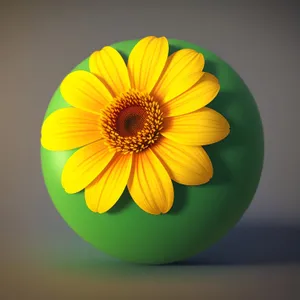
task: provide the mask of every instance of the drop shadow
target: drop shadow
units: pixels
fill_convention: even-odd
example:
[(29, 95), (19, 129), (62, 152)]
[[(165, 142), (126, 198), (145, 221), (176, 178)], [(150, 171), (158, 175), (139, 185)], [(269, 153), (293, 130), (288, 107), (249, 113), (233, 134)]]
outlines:
[(169, 214), (174, 215), (178, 214), (183, 211), (184, 207), (185, 207), (185, 203), (188, 190), (188, 187), (177, 183), (175, 182), (173, 182), (174, 190), (174, 203), (172, 208), (169, 212)]
[(251, 265), (274, 264), (300, 263), (300, 227), (272, 225), (249, 224), (245, 224), (236, 227), (229, 232), (225, 237), (216, 244), (207, 250), (192, 258), (182, 262), (175, 263), (174, 265), (181, 266), (202, 265)]
[(181, 50), (181, 48), (176, 46), (172, 45), (169, 44), (169, 52), (168, 56), (169, 56), (175, 52), (179, 50)]
[(127, 54), (123, 51), (119, 49), (118, 50), (118, 51), (121, 56), (126, 64), (128, 63), (128, 56), (129, 58), (128, 54)]
[(212, 74), (216, 76), (217, 77), (218, 77), (217, 74), (217, 68), (216, 64), (212, 61), (208, 60), (205, 60), (205, 62), (204, 71)]
[(127, 187), (126, 188), (123, 193), (119, 200), (107, 213), (110, 214), (116, 214), (127, 208), (134, 203), (131, 197)]
[[(222, 152), (224, 148), (222, 145), (219, 145), (215, 144), (217, 145), (212, 145), (205, 147), (204, 147), (210, 158), (213, 166), (217, 166), (219, 167), (214, 167), (213, 176), (209, 182), (206, 184), (211, 185), (222, 185), (228, 183), (232, 180), (233, 176), (229, 166), (226, 164), (222, 158)], [(201, 188), (201, 186), (196, 186), (196, 188)]]
[(153, 278), (157, 280), (165, 280), (183, 278), (187, 276), (206, 278), (210, 274), (231, 274), (242, 267), (253, 266), (285, 265), (300, 264), (300, 227), (254, 224), (243, 224), (233, 229), (219, 242), (207, 250), (188, 260), (164, 265), (150, 265), (136, 264), (124, 262), (113, 259), (95, 251), (96, 255), (87, 255), (86, 251), (70, 259), (69, 252), (61, 259), (48, 259), (47, 264), (53, 268), (72, 274), (77, 273), (100, 278), (104, 280), (111, 279), (122, 278), (138, 280)]
[[(238, 124), (238, 120), (236, 120), (236, 115), (240, 116), (240, 118), (246, 113), (244, 108), (243, 101), (239, 101), (244, 97), (243, 93), (236, 91), (237, 92), (220, 91), (219, 93), (213, 101), (206, 106), (215, 110), (221, 114), (226, 118), (229, 123), (230, 127), (230, 132), (228, 136), (222, 141), (212, 145), (206, 146), (207, 147), (213, 146), (217, 148), (217, 146), (224, 147), (230, 147), (247, 145), (250, 141), (249, 140), (249, 135), (251, 133), (247, 127), (240, 123)], [(239, 114), (235, 113), (238, 109)], [(237, 102), (241, 102), (240, 104)]]
[(212, 162), (213, 166), (217, 166), (217, 168), (214, 168), (214, 174), (212, 180), (207, 184), (214, 185), (218, 185), (227, 183), (233, 180), (233, 175), (230, 166), (226, 164), (223, 158), (225, 152), (229, 149), (233, 149), (237, 147), (241, 150), (249, 145), (249, 135), (246, 128), (242, 126), (237, 126), (235, 121), (231, 113), (231, 108), (237, 100), (241, 98), (238, 92), (227, 92), (221, 91), (213, 101), (207, 106), (215, 110), (220, 113), (226, 118), (230, 125), (230, 132), (228, 136), (223, 140), (217, 143), (205, 146), (204, 147), (208, 154)]

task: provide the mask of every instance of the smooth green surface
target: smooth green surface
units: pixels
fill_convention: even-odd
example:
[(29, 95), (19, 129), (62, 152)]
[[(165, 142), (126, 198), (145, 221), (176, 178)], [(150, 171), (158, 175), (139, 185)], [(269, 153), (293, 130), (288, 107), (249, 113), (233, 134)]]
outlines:
[[(126, 191), (112, 210), (104, 214), (97, 214), (90, 211), (86, 206), (83, 192), (73, 195), (66, 194), (61, 186), (60, 179), (63, 167), (66, 161), (74, 151), (52, 152), (41, 148), (42, 168), (46, 185), (51, 198), (59, 213), (72, 229), (84, 239), (105, 253), (120, 259), (133, 262), (157, 264), (178, 261), (191, 257), (215, 243), (234, 226), (241, 217), (249, 205), (255, 193), (260, 177), (263, 161), (263, 133), (261, 121), (256, 104), (248, 88), (234, 70), (219, 58), (209, 51), (187, 42), (169, 39), (171, 53), (183, 48), (190, 48), (203, 53), (206, 63), (204, 70), (213, 74), (219, 79), (221, 87), (220, 93), (209, 106), (221, 113), (227, 118), (231, 126), (231, 133), (225, 140), (219, 143), (205, 147), (212, 160), (214, 168), (214, 177), (208, 184), (196, 187), (187, 187), (174, 183), (175, 193), (175, 199), (173, 208), (168, 214), (156, 216), (150, 215), (139, 209)], [(53, 96), (44, 118), (54, 111), (60, 108), (69, 106), (63, 99), (58, 88)], [(126, 60), (137, 40), (118, 43), (111, 46), (118, 50)], [(89, 70), (87, 58), (74, 69)]]

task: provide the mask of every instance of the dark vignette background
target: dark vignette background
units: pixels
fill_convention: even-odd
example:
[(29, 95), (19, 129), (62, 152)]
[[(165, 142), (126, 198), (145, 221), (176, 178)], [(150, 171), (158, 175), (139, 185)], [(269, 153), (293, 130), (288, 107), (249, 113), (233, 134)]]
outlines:
[[(297, 1), (200, 1), (195, 0), (173, 1), (112, 0), (108, 1), (0, 1), (0, 52), (1, 56), (0, 89), (0, 134), (1, 139), (0, 156), (1, 175), (0, 228), (0, 299), (127, 299), (216, 299), (220, 298), (243, 299), (295, 299), (299, 298), (300, 266), (300, 255), (299, 152), (300, 148), (298, 123), (299, 103), (299, 46), (300, 10)], [(170, 38), (183, 39), (211, 50), (231, 65), (243, 78), (255, 97), (261, 113), (265, 134), (265, 163), (260, 185), (252, 204), (240, 222), (225, 238), (208, 250), (187, 262), (170, 266), (158, 267), (134, 266), (116, 262), (98, 252), (79, 238), (67, 226), (55, 210), (44, 186), (40, 170), (39, 147), (40, 126), (50, 98), (60, 82), (69, 71), (93, 51), (107, 45), (123, 40), (140, 38), (147, 35), (164, 35)]]

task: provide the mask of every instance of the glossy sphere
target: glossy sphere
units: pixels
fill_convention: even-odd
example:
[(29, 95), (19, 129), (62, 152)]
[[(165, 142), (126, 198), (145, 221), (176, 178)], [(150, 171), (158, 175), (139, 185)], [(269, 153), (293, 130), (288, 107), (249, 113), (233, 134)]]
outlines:
[[(168, 214), (156, 216), (145, 213), (135, 204), (126, 190), (113, 209), (104, 214), (93, 213), (86, 206), (83, 192), (72, 195), (65, 194), (60, 182), (61, 173), (66, 161), (74, 151), (54, 152), (41, 148), (42, 168), (45, 182), (52, 201), (63, 219), (77, 234), (103, 252), (122, 260), (139, 263), (160, 264), (183, 260), (192, 256), (207, 248), (216, 242), (232, 228), (241, 217), (253, 199), (259, 181), (263, 163), (263, 134), (262, 125), (258, 109), (252, 96), (247, 87), (235, 71), (223, 61), (212, 53), (195, 45), (183, 41), (169, 40), (170, 53), (183, 48), (189, 48), (200, 52), (204, 55), (206, 62), (204, 70), (213, 74), (219, 79), (221, 87), (219, 94), (209, 106), (215, 109), (226, 117), (231, 126), (231, 134), (221, 142), (205, 147), (213, 163), (214, 169), (214, 178), (207, 184), (196, 187), (188, 187), (174, 183), (175, 193), (174, 206)], [(68, 105), (63, 99), (58, 88), (53, 97), (46, 112), (45, 118), (52, 112)], [(138, 40), (121, 42), (113, 45), (123, 56), (126, 61), (129, 53)], [(87, 59), (78, 65), (75, 69), (89, 70)]]

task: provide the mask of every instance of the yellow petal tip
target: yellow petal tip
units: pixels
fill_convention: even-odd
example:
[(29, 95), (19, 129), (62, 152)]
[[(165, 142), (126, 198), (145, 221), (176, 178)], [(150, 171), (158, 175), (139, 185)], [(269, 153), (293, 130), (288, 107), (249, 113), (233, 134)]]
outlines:
[(62, 183), (63, 188), (66, 193), (69, 194), (74, 194), (80, 192), (78, 191), (70, 186), (69, 186), (64, 183), (64, 184)]
[(161, 208), (155, 209), (151, 209), (143, 208), (141, 205), (140, 208), (147, 213), (155, 216), (162, 215), (166, 214), (171, 210), (172, 206), (168, 208), (162, 209)]
[(102, 214), (106, 213), (109, 209), (100, 209), (96, 210), (97, 213)]

